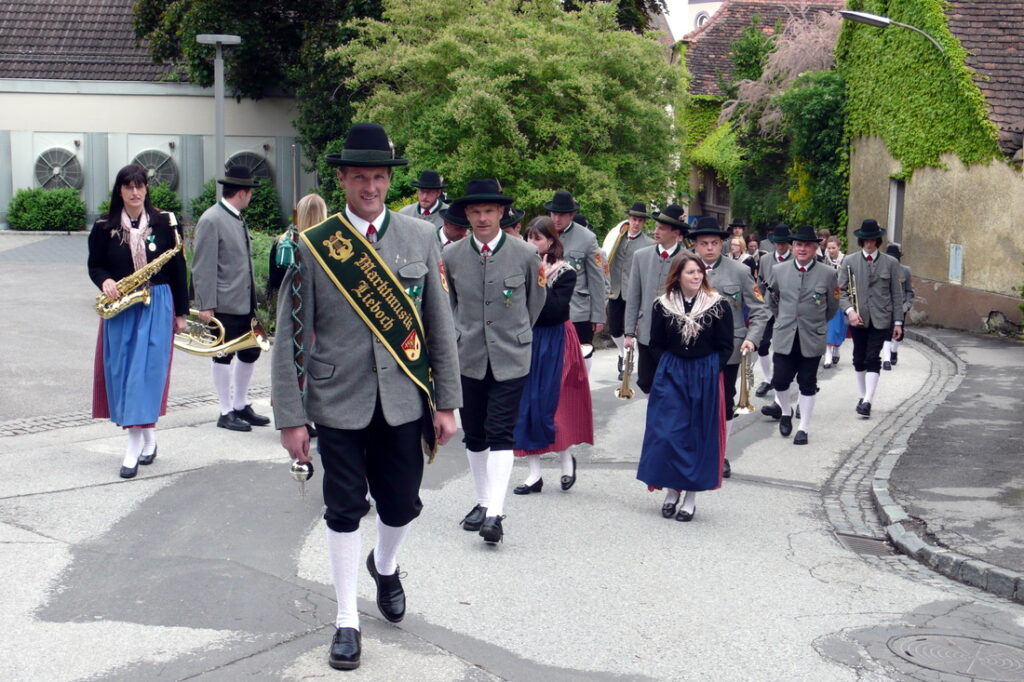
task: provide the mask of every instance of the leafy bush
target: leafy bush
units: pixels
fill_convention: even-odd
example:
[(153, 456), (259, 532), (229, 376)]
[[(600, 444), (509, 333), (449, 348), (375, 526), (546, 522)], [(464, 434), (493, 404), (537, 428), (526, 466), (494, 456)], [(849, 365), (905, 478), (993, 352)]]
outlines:
[[(262, 232), (273, 235), (277, 235), (284, 230), (285, 225), (281, 217), (280, 203), (278, 199), (275, 186), (270, 182), (263, 181), (254, 191), (251, 203), (243, 212), (245, 222), (251, 231)], [(190, 203), (190, 210), (193, 221), (197, 222), (202, 213), (216, 202), (216, 181), (212, 179), (204, 184), (202, 193), (193, 199)]]
[(41, 188), (17, 190), (8, 208), (8, 219), (12, 229), (19, 230), (82, 231), (86, 226), (86, 207), (77, 190), (68, 188), (48, 190)]
[[(163, 211), (168, 211), (174, 213), (180, 222), (182, 220), (181, 213), (183, 205), (176, 192), (170, 188), (169, 183), (160, 183), (149, 187), (149, 193), (151, 202), (156, 209)], [(110, 200), (106, 199), (97, 206), (97, 212), (101, 215), (108, 214), (110, 206)]]

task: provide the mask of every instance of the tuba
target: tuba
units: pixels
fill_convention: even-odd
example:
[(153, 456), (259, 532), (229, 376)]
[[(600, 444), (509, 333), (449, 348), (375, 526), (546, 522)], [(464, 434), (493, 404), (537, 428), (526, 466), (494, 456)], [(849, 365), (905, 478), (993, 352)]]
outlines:
[(623, 366), (623, 378), (619, 387), (615, 389), (615, 394), (618, 399), (623, 400), (628, 400), (634, 398), (635, 392), (630, 386), (631, 375), (634, 368), (635, 340), (633, 345), (627, 350), (626, 357)]
[(734, 410), (734, 415), (749, 414), (753, 412), (754, 408), (750, 401), (750, 387), (753, 383), (753, 364), (749, 352), (743, 351), (741, 358), (741, 378), (739, 394)]
[(256, 318), (252, 319), (250, 331), (235, 339), (224, 341), (225, 331), (221, 322), (214, 317), (208, 322), (203, 322), (199, 317), (200, 310), (190, 309), (187, 319), (185, 331), (175, 335), (173, 344), (175, 348), (191, 354), (206, 357), (222, 357), (245, 349), (258, 347), (265, 352), (270, 351), (270, 345), (266, 335)]
[(111, 319), (126, 309), (140, 303), (147, 306), (151, 303), (151, 295), (148, 285), (149, 279), (180, 251), (183, 243), (174, 228), (175, 246), (161, 254), (141, 268), (116, 282), (119, 297), (115, 299), (109, 297), (101, 292), (96, 298), (95, 310), (102, 319)]

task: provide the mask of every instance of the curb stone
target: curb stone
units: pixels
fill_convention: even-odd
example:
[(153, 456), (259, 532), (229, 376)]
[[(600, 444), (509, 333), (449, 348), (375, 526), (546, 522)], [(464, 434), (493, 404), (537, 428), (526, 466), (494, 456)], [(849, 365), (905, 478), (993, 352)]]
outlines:
[[(1024, 604), (1024, 574), (997, 566), (988, 562), (965, 555), (954, 550), (928, 543), (910, 524), (912, 520), (903, 507), (891, 496), (890, 477), (897, 460), (907, 447), (905, 439), (892, 454), (895, 458), (881, 462), (873, 475), (871, 494), (889, 539), (901, 552), (915, 559), (947, 577), (981, 589), (1001, 597)], [(930, 348), (955, 367), (955, 374), (947, 379), (946, 394), (955, 390), (966, 374), (967, 364), (948, 346), (920, 330), (905, 330), (907, 337)], [(920, 426), (921, 413), (916, 425)]]

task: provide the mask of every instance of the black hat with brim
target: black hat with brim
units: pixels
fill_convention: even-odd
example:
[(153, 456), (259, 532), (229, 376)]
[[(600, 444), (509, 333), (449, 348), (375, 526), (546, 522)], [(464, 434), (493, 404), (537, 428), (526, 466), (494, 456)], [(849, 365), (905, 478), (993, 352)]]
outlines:
[(776, 224), (771, 229), (768, 238), (772, 243), (789, 243), (791, 239), (790, 229), (788, 225), (782, 224)]
[(812, 226), (808, 225), (799, 225), (789, 236), (789, 241), (791, 242), (798, 241), (818, 243), (818, 238), (816, 232)]
[(566, 190), (557, 190), (554, 195), (553, 199), (543, 205), (544, 209), (550, 212), (561, 213), (575, 213), (579, 210), (580, 206), (574, 199), (571, 193)]
[(450, 203), (451, 207), (464, 207), (472, 204), (491, 203), (502, 205), (508, 205), (514, 202), (514, 198), (503, 194), (499, 183), (494, 179), (472, 179), (467, 185), (466, 194)]
[(734, 227), (741, 227), (746, 228), (748, 223), (742, 218), (738, 218), (730, 222), (728, 226), (730, 229)]
[(662, 211), (654, 213), (652, 217), (656, 221), (672, 227), (680, 231), (685, 235), (688, 231), (689, 227), (685, 219), (685, 210), (682, 206), (675, 204), (671, 204)]
[(636, 201), (626, 213), (628, 216), (633, 217), (650, 218), (651, 216), (648, 212), (648, 207), (646, 203), (641, 201)]
[(697, 219), (695, 224), (690, 230), (689, 236), (691, 239), (700, 236), (716, 236), (723, 240), (729, 236), (728, 231), (722, 229), (717, 219), (712, 216), (702, 216)]
[(462, 228), (470, 228), (471, 226), (465, 214), (462, 206), (455, 207), (449, 206), (449, 207), (440, 209), (439, 214), (443, 221)]
[(522, 219), (525, 215), (525, 211), (508, 206), (505, 211), (505, 214), (500, 222), (500, 226), (502, 229), (511, 227), (521, 222)]
[(408, 163), (407, 159), (396, 157), (394, 147), (382, 126), (372, 123), (358, 123), (353, 125), (348, 134), (342, 152), (338, 153), (327, 154), (325, 160), (328, 165), (336, 167), (384, 167), (404, 165)]
[(860, 229), (856, 230), (854, 233), (857, 238), (864, 239), (882, 239), (886, 230), (880, 227), (876, 220), (872, 219), (867, 219), (862, 222)]
[(411, 182), (410, 185), (421, 189), (446, 189), (448, 185), (444, 182), (444, 178), (435, 170), (427, 169), (421, 172), (421, 173), (418, 181)]
[(253, 188), (259, 185), (259, 180), (253, 177), (251, 171), (248, 167), (241, 165), (235, 165), (228, 168), (225, 173), (225, 177), (216, 181), (226, 187), (249, 188)]
[(889, 243), (886, 248), (886, 254), (891, 256), (897, 259), (897, 260), (901, 260), (902, 256), (901, 248), (898, 244), (894, 243)]

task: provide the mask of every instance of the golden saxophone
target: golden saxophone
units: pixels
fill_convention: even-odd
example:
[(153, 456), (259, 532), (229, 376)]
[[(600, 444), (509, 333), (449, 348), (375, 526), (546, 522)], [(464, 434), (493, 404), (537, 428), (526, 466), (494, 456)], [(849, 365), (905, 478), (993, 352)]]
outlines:
[(181, 250), (182, 244), (177, 229), (173, 229), (175, 240), (175, 246), (161, 254), (138, 270), (116, 282), (119, 295), (116, 299), (109, 297), (102, 292), (96, 296), (95, 310), (102, 319), (111, 319), (126, 309), (136, 304), (141, 303), (148, 306), (151, 301), (151, 295), (148, 284), (150, 278), (158, 271)]

